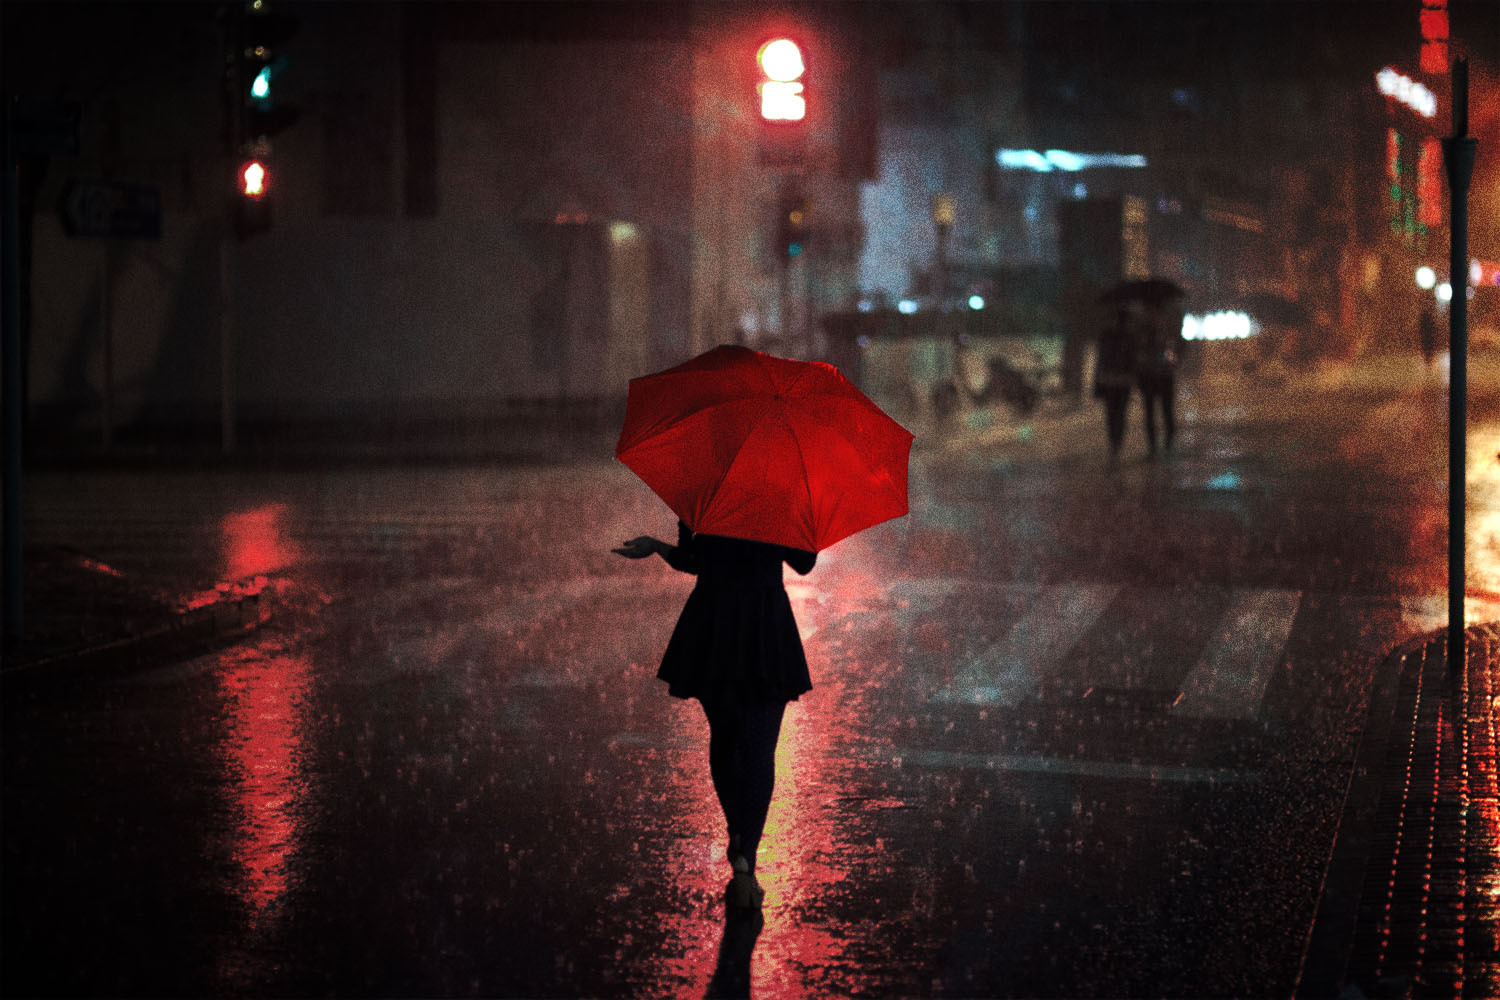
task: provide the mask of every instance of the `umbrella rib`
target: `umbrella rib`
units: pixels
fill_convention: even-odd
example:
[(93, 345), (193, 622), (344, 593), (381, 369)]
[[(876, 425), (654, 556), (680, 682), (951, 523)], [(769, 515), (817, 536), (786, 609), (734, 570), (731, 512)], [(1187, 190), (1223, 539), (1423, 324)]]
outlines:
[[(806, 454), (799, 436), (791, 421), (787, 419), (784, 411), (780, 411), (782, 422), (798, 451), (799, 460), (804, 470), (808, 469), (807, 464)], [(803, 478), (803, 484), (806, 491), (806, 508), (811, 518), (816, 516), (811, 493), (810, 476), (805, 474)], [(817, 536), (817, 525), (813, 524), (811, 530), (815, 540)]]
[[(726, 466), (718, 481), (708, 495), (712, 497), (707, 506), (710, 507), (717, 498), (724, 483), (739, 462), (745, 451), (743, 447), (736, 451), (734, 458)], [(744, 440), (749, 440), (759, 428), (771, 411), (771, 407), (767, 404), (756, 418), (755, 423), (744, 436)], [(704, 514), (709, 513), (706, 506)]]

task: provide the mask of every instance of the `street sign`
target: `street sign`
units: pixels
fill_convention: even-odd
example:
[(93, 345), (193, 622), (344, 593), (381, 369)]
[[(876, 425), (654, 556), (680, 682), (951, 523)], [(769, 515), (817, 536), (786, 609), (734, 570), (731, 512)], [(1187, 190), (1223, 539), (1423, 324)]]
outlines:
[(71, 237), (98, 237), (158, 239), (161, 235), (161, 199), (159, 190), (152, 186), (123, 181), (103, 180), (73, 180), (65, 189), (59, 208), (65, 230)]

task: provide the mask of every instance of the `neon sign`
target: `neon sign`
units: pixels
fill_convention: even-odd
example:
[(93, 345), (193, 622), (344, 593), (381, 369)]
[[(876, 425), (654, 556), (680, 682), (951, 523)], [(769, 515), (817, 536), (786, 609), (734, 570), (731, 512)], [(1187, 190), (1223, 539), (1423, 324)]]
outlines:
[(1139, 154), (1093, 153), (1080, 153), (1054, 149), (1041, 152), (1029, 149), (999, 149), (996, 154), (996, 162), (1004, 169), (1021, 169), (1039, 172), (1051, 172), (1056, 171), (1073, 172), (1100, 167), (1139, 168), (1147, 166), (1146, 156)]
[(1448, 72), (1449, 36), (1449, 18), (1446, 0), (1423, 0), (1419, 18), (1422, 41), (1420, 53), (1420, 68), (1423, 73), (1438, 75)]
[(1406, 105), (1426, 118), (1433, 118), (1437, 110), (1437, 99), (1435, 94), (1424, 85), (1387, 66), (1376, 74), (1376, 81), (1381, 93)]

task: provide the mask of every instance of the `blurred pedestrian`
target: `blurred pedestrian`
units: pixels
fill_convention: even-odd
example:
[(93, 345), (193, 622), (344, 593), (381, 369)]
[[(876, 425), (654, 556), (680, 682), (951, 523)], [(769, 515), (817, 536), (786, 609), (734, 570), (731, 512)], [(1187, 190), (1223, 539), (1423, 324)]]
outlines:
[(1099, 333), (1098, 339), (1093, 392), (1104, 404), (1109, 452), (1111, 465), (1117, 463), (1124, 436), (1128, 402), (1135, 379), (1135, 334), (1130, 311), (1122, 305), (1117, 311), (1113, 322)]
[(1419, 320), (1419, 332), (1421, 349), (1425, 366), (1431, 367), (1435, 359), (1437, 340), (1437, 321), (1430, 306), (1423, 306)]
[(611, 551), (634, 560), (658, 554), (675, 569), (698, 576), (665, 651), (657, 677), (668, 683), (670, 696), (698, 699), (708, 720), (710, 772), (727, 824), (729, 841), (727, 855), (733, 873), (724, 896), (731, 907), (760, 908), (764, 892), (755, 877), (756, 855), (773, 792), (775, 752), (785, 705), (812, 688), (800, 633), (781, 578), (783, 561), (803, 576), (813, 569), (817, 557), (815, 552), (747, 540), (692, 532), (685, 522), (679, 521), (677, 546), (646, 535), (632, 539)]
[(1154, 457), (1158, 452), (1157, 409), (1161, 412), (1166, 450), (1172, 450), (1175, 436), (1175, 376), (1179, 355), (1180, 330), (1170, 330), (1161, 315), (1154, 313), (1139, 325), (1140, 334), (1137, 341), (1136, 372), (1142, 399), (1149, 456)]

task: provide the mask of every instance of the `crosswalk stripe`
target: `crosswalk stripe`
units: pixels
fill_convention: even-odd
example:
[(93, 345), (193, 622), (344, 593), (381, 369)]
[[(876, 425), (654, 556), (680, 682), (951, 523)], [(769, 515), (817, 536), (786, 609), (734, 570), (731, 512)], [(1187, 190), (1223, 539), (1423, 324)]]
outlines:
[(1187, 678), (1172, 711), (1179, 716), (1194, 718), (1253, 719), (1258, 713), (1273, 671), (1290, 634), (1301, 599), (1301, 591), (1259, 590), (1238, 592), (1223, 619), (1220, 628)]
[(1222, 784), (1256, 783), (1262, 779), (1258, 772), (1224, 768), (1213, 768), (1114, 761), (1079, 760), (1048, 756), (970, 752), (898, 747), (889, 749), (873, 749), (867, 753), (870, 759), (898, 766), (910, 765), (944, 769), (953, 768), (998, 771), (1027, 774), (1059, 775), (1159, 782)]
[(1000, 641), (960, 665), (953, 683), (936, 694), (934, 701), (955, 703), (992, 704), (1012, 708), (1037, 691), (1045, 668), (1060, 660), (1111, 603), (1120, 588), (1114, 585), (1064, 585), (1037, 588), (1033, 604)]

